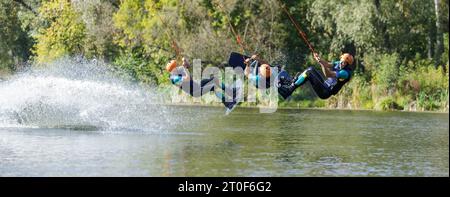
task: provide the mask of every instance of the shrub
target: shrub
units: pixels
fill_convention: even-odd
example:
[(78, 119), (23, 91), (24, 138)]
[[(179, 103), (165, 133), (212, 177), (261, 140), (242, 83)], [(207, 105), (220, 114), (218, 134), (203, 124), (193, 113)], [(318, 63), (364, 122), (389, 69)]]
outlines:
[(393, 97), (386, 97), (382, 99), (381, 100), (376, 108), (376, 109), (381, 110), (403, 110), (403, 107), (398, 104)]
[(367, 58), (366, 63), (371, 69), (372, 79), (372, 83), (377, 85), (375, 90), (377, 96), (389, 96), (393, 94), (396, 90), (396, 86), (395, 85), (397, 81), (399, 72), (399, 66), (398, 62), (399, 58), (398, 54), (394, 53), (395, 54), (389, 54), (373, 55), (374, 60), (369, 57)]
[(168, 62), (168, 60), (162, 61), (163, 57), (152, 59), (143, 57), (140, 53), (130, 52), (121, 55), (115, 59), (114, 64), (116, 66), (120, 69), (124, 71), (129, 75), (135, 80), (148, 84), (153, 84), (155, 85), (169, 82), (166, 74), (162, 72), (162, 67), (164, 62)]
[(49, 27), (41, 27), (38, 31), (37, 35), (35, 35), (36, 41), (33, 52), (36, 56), (37, 63), (44, 63), (49, 62), (65, 55), (75, 55), (83, 53), (83, 47), (85, 43), (85, 26), (80, 17), (79, 13), (75, 11), (69, 1), (60, 1), (55, 1), (46, 2), (39, 8), (40, 20), (44, 23), (49, 23)]

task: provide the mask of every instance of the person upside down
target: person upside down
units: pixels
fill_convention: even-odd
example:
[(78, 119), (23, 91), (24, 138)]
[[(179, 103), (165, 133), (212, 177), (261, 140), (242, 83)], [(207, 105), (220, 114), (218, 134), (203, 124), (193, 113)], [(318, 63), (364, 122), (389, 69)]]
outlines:
[[(261, 59), (256, 55), (253, 55), (251, 58), (245, 59), (245, 63), (246, 67), (245, 66), (244, 74), (255, 87), (261, 89), (266, 89), (270, 88), (272, 84), (274, 79), (277, 77), (273, 71), (273, 68), (265, 61)], [(262, 64), (258, 67), (257, 65), (252, 65), (253, 63), (260, 64)]]
[(231, 111), (237, 104), (237, 99), (238, 93), (236, 88), (228, 89), (226, 88), (225, 84), (220, 82), (219, 79), (213, 76), (207, 79), (203, 79), (198, 83), (194, 81), (189, 73), (188, 69), (190, 66), (186, 58), (182, 58), (183, 66), (178, 66), (176, 60), (171, 60), (166, 66), (166, 71), (170, 72), (169, 78), (171, 83), (181, 89), (188, 94), (194, 97), (200, 97), (205, 94), (210, 92), (214, 92), (216, 96), (220, 99), (223, 104), (227, 109), (227, 112)]
[[(321, 59), (317, 53), (313, 53), (314, 57), (319, 63), (322, 69), (323, 75), (313, 67), (306, 69), (303, 73), (299, 73), (291, 80), (289, 76), (285, 74), (281, 74), (286, 71), (280, 72), (279, 76), (275, 76), (278, 80), (278, 92), (285, 100), (299, 87), (309, 81), (314, 91), (319, 98), (323, 99), (327, 99), (333, 95), (337, 94), (347, 82), (351, 79), (353, 72), (352, 64), (354, 60), (352, 55), (348, 53), (341, 54), (340, 61), (328, 62)], [(247, 66), (244, 72), (248, 79), (255, 83), (257, 88), (262, 83), (259, 81), (266, 81), (267, 88), (271, 83), (267, 83), (269, 77), (274, 77), (271, 73), (271, 67), (263, 60), (259, 59), (257, 55), (253, 55), (252, 57), (245, 60)], [(259, 69), (259, 73), (257, 75), (250, 73), (250, 61), (255, 60), (262, 63)], [(267, 80), (260, 80), (264, 77)], [(280, 78), (285, 77), (287, 78)]]
[[(256, 55), (252, 55), (251, 57), (244, 60), (244, 64), (246, 65), (244, 72), (245, 76), (247, 77), (251, 84), (253, 84), (256, 88), (261, 89), (267, 89), (273, 86), (277, 88), (280, 95), (282, 95), (280, 91), (281, 91), (280, 87), (284, 86), (288, 86), (292, 83), (292, 79), (288, 72), (280, 66), (272, 66), (268, 63), (260, 58)], [(256, 65), (260, 64), (260, 66)]]

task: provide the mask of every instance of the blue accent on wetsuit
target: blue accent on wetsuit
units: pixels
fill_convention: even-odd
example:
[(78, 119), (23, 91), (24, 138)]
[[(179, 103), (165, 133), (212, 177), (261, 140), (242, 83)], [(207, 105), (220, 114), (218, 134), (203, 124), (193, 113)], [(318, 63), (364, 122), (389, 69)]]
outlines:
[(338, 72), (336, 72), (336, 78), (341, 79), (348, 79), (349, 77), (349, 73), (345, 70), (341, 70)]
[(181, 85), (183, 82), (183, 77), (179, 75), (171, 75), (170, 78), (171, 83), (175, 85)]
[(250, 81), (256, 85), (259, 83), (260, 77), (259, 75), (249, 74), (249, 77), (248, 77)]
[(306, 71), (302, 73), (299, 77), (294, 83), (295, 85), (300, 86), (302, 84), (303, 84), (307, 77)]
[(223, 93), (221, 92), (215, 92), (215, 96), (221, 100), (222, 102), (225, 98), (225, 97)]
[(255, 69), (258, 70), (258, 68), (254, 68), (254, 70), (249, 73), (248, 78), (253, 85), (257, 88), (262, 88), (267, 89), (265, 88), (270, 88), (272, 84), (271, 84), (276, 77), (274, 71), (272, 67), (271, 68), (271, 75), (270, 77), (266, 79), (258, 73), (255, 73)]
[(343, 80), (349, 79), (350, 75), (349, 71), (345, 69), (342, 69), (340, 65), (341, 63), (341, 61), (336, 61), (332, 63), (333, 66), (331, 70), (335, 72), (336, 73), (336, 77), (331, 77), (326, 80), (325, 83), (329, 88), (331, 88), (335, 86), (337, 84), (338, 80), (341, 81), (345, 81)]
[(341, 69), (340, 65), (341, 63), (341, 61), (336, 61), (334, 62), (333, 63), (333, 68), (332, 70), (336, 72), (336, 78), (341, 80), (341, 81), (349, 78), (350, 77), (350, 73), (346, 70), (345, 69)]

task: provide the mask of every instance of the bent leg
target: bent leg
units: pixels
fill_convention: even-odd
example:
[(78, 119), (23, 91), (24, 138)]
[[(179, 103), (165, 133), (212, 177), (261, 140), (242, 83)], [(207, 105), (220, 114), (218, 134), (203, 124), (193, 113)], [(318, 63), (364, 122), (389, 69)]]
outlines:
[(201, 88), (200, 84), (197, 83), (192, 80), (188, 80), (190, 81), (184, 82), (181, 85), (181, 89), (185, 92), (193, 97), (200, 97), (201, 95)]
[(205, 79), (201, 80), (200, 84), (195, 82), (191, 80), (182, 84), (181, 89), (185, 92), (189, 94), (193, 97), (200, 97), (205, 94), (211, 91), (213, 91), (214, 92), (216, 97), (226, 106), (224, 107), (230, 108), (230, 106), (234, 106), (237, 102), (233, 100), (235, 99), (229, 99), (232, 101), (228, 103), (226, 95), (223, 94), (222, 91), (217, 91), (218, 88), (215, 88), (214, 78), (209, 78), (211, 79)]
[(311, 70), (314, 70), (314, 68), (310, 67), (309, 68), (299, 75), (298, 73), (294, 80), (288, 84), (281, 84), (278, 89), (279, 94), (285, 99), (287, 99), (297, 88), (301, 86), (309, 80), (309, 77)]
[(329, 98), (331, 95), (328, 86), (325, 85), (324, 81), (325, 81), (321, 74), (314, 68), (310, 67), (307, 69), (297, 77), (295, 78), (293, 83), (291, 85), (279, 87), (279, 91), (280, 95), (284, 97), (285, 99), (289, 97), (297, 88), (303, 85), (308, 81), (310, 82), (315, 92), (320, 98), (325, 99)]
[[(226, 100), (230, 100), (232, 101), (235, 99), (229, 99), (225, 93), (224, 95), (225, 90), (221, 91), (219, 90), (225, 89), (225, 85), (219, 82), (218, 78), (212, 77), (213, 78), (205, 79), (201, 80), (200, 87), (201, 85), (201, 95), (203, 95), (209, 92), (214, 92), (215, 96), (218, 98), (225, 104)], [(230, 95), (233, 96), (233, 95), (234, 94)]]
[(222, 90), (226, 95), (227, 96), (232, 97), (234, 99), (238, 96), (238, 94), (237, 96), (238, 91), (236, 87), (231, 88), (227, 88), (224, 82), (220, 82), (220, 80), (218, 78), (214, 77), (213, 76), (212, 81), (214, 85), (214, 89), (210, 91), (214, 91), (217, 92), (218, 90)]
[(205, 79), (201, 80), (200, 84), (201, 88), (201, 95), (203, 95), (211, 91), (215, 91), (215, 79), (217, 78), (208, 78), (210, 79)]
[(331, 95), (331, 93), (328, 86), (324, 83), (325, 81), (322, 76), (316, 69), (312, 68), (313, 69), (308, 69), (308, 80), (317, 96), (322, 99), (326, 99), (330, 97)]

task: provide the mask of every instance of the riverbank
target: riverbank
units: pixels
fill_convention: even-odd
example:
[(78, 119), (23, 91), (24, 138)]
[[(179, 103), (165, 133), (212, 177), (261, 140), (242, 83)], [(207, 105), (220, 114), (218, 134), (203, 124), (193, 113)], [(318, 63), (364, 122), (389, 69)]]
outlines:
[[(277, 110), (313, 110), (334, 111), (358, 111), (365, 112), (363, 111), (370, 112), (395, 112), (416, 113), (422, 113), (443, 114), (447, 114), (450, 112), (448, 111), (421, 111), (399, 110), (387, 110), (365, 109), (359, 109), (337, 108), (322, 108), (316, 107), (318, 108), (310, 107), (277, 107)], [(211, 104), (191, 103), (162, 103), (159, 105), (171, 106), (192, 107), (207, 107), (220, 108), (224, 106), (220, 104)], [(261, 107), (255, 106), (245, 106), (239, 105), (238, 108), (253, 109), (258, 109)]]

